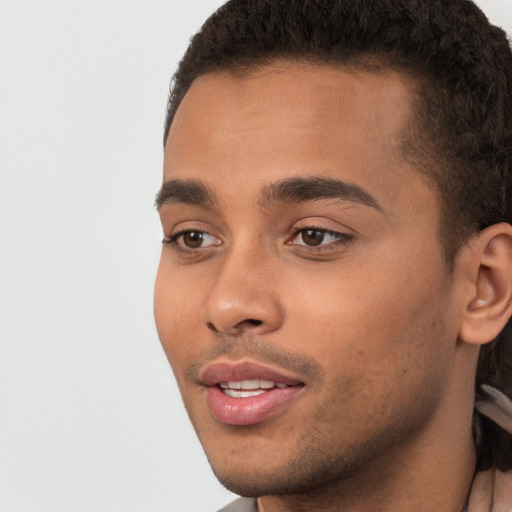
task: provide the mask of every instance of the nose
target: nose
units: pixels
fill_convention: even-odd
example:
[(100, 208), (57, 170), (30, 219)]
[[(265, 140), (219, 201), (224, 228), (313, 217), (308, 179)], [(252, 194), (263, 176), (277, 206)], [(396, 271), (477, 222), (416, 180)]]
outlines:
[(225, 258), (217, 269), (202, 310), (202, 320), (208, 329), (214, 332), (235, 336), (248, 333), (260, 335), (277, 330), (281, 326), (283, 319), (283, 310), (279, 297), (275, 275), (272, 269), (272, 259), (261, 254), (257, 255), (248, 251), (233, 251), (229, 256)]

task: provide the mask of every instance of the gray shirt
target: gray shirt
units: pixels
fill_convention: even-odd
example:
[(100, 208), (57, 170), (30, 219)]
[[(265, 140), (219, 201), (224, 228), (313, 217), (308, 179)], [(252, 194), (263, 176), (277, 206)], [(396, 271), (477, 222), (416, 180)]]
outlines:
[(219, 512), (258, 512), (257, 500), (250, 498), (240, 498), (218, 511)]
[[(258, 512), (258, 507), (256, 499), (248, 498), (240, 498), (223, 508), (217, 512)], [(466, 504), (462, 512), (467, 512), (467, 502)]]

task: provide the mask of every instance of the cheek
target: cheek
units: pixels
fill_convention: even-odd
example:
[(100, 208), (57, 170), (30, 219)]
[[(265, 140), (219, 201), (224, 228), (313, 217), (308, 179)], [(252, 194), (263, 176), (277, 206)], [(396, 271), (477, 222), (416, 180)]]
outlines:
[(388, 368), (396, 374), (406, 370), (408, 363), (412, 364), (424, 354), (427, 359), (434, 357), (447, 338), (456, 337), (456, 332), (444, 323), (443, 319), (449, 314), (448, 300), (449, 286), (440, 278), (424, 276), (436, 276), (426, 268), (419, 272), (418, 266), (405, 261), (398, 261), (395, 253), (387, 266), (385, 258), (345, 270), (331, 272), (327, 278), (307, 280), (302, 279), (288, 308), (295, 318), (289, 317), (289, 327), (294, 330), (295, 348), (309, 352), (324, 365), (333, 369), (342, 368), (355, 377), (359, 375), (380, 375)]
[(324, 388), (317, 393), (315, 420), (319, 429), (325, 428), (335, 438), (338, 424), (345, 425), (348, 432), (360, 432), (362, 420), (368, 428), (417, 412), (419, 419), (432, 410), (442, 393), (442, 384), (450, 373), (451, 363), (448, 342), (455, 336), (448, 326), (444, 304), (439, 302), (443, 287), (438, 283), (418, 280), (403, 267), (404, 271), (394, 276), (384, 273), (367, 275), (366, 279), (330, 279), (344, 284), (323, 289), (303, 303), (295, 301), (296, 321), (288, 324), (294, 333), (286, 338), (295, 339), (294, 348), (315, 358), (325, 371), (326, 379)]
[(202, 298), (196, 297), (198, 290), (198, 286), (188, 286), (180, 279), (177, 273), (168, 268), (164, 259), (162, 257), (157, 275), (154, 292), (154, 316), (159, 338), (173, 370), (177, 377), (177, 370), (183, 367), (184, 362), (189, 361), (193, 354), (192, 350), (195, 339), (194, 327), (199, 323), (199, 315), (198, 302)]

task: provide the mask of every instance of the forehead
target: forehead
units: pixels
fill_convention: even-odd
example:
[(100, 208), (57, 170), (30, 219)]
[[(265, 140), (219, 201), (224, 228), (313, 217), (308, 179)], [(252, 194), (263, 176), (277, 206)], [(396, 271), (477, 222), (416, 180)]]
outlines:
[(411, 94), (413, 82), (403, 74), (384, 68), (371, 72), (346, 67), (286, 61), (279, 61), (270, 65), (257, 67), (240, 73), (221, 72), (202, 75), (194, 81), (184, 98), (172, 124), (174, 128), (183, 121), (184, 113), (193, 114), (197, 124), (194, 128), (207, 127), (201, 122), (205, 119), (215, 117), (216, 123), (220, 123), (234, 113), (240, 116), (258, 114), (260, 110), (272, 110), (276, 122), (286, 123), (292, 119), (298, 122), (312, 120), (312, 116), (322, 115), (322, 120), (325, 124), (332, 120), (340, 123), (345, 115), (356, 111), (361, 123), (378, 123), (381, 129), (386, 126), (391, 127), (389, 113), (393, 111), (393, 119), (400, 123), (406, 120), (410, 113)]
[(392, 71), (369, 72), (338, 67), (291, 62), (278, 62), (237, 75), (226, 72), (203, 75), (194, 82), (184, 98), (176, 114), (167, 139), (164, 166), (164, 181), (177, 178), (200, 179), (210, 185), (222, 182), (236, 195), (235, 183), (248, 179), (262, 187), (267, 182), (301, 174), (322, 175), (355, 183), (373, 192), (385, 192), (389, 200), (398, 193), (397, 187), (403, 187), (404, 181), (417, 180), (421, 173), (412, 172), (403, 155), (404, 135), (412, 119), (413, 88), (407, 77)]

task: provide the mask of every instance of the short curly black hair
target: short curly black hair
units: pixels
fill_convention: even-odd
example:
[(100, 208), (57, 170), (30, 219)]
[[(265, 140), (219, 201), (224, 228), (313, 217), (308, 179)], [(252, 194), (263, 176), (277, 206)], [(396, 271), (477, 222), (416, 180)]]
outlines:
[[(512, 51), (504, 31), (490, 24), (484, 14), (470, 0), (230, 0), (212, 15), (193, 38), (172, 80), (167, 110), (164, 143), (177, 110), (192, 83), (201, 75), (218, 71), (241, 73), (282, 59), (360, 68), (378, 73), (388, 68), (403, 73), (414, 84), (415, 114), (403, 153), (434, 183), (440, 199), (442, 222), (439, 235), (449, 265), (459, 249), (470, 236), (495, 223), (512, 221)], [(482, 348), (477, 374), (477, 385), (483, 382), (498, 385), (512, 394), (511, 368), (505, 371), (512, 355), (512, 327), (510, 322), (496, 341)]]

